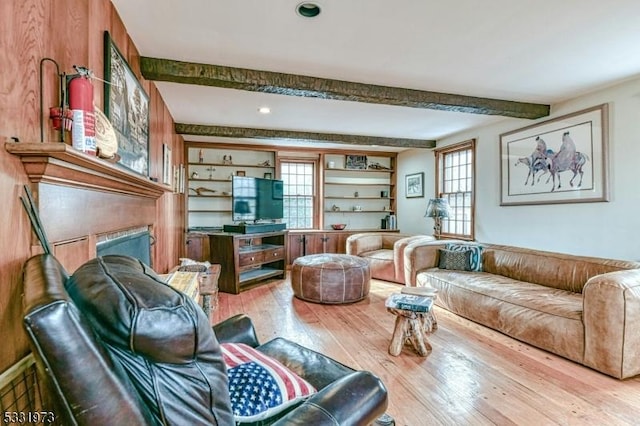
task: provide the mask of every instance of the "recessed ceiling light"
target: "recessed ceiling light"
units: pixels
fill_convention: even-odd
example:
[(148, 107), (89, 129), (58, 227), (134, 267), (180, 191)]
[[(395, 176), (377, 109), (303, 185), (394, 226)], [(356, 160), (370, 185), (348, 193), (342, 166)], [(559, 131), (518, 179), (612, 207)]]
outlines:
[(320, 7), (315, 3), (308, 2), (304, 2), (299, 4), (296, 8), (297, 13), (302, 17), (311, 18), (315, 17), (319, 15), (321, 11)]
[(257, 110), (262, 114), (268, 114), (272, 111), (271, 110), (269, 107), (263, 106), (265, 107), (261, 107)]

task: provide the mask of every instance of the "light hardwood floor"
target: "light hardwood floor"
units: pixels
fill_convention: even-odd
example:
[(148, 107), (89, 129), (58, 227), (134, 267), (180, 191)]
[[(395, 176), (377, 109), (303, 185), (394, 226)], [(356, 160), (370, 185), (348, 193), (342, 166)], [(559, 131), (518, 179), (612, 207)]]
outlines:
[(288, 280), (279, 280), (237, 295), (221, 294), (214, 318), (218, 321), (238, 313), (247, 313), (255, 323), (259, 339), (263, 342), (277, 336), (284, 337), (328, 355), (354, 368), (372, 371), (382, 379), (389, 392), (389, 412), (395, 419), (397, 425), (587, 425), (640, 425), (640, 378), (620, 381), (521, 342), (436, 307), (439, 329), (429, 337), (434, 350), (428, 358), (419, 357), (406, 345), (399, 357), (388, 355), (388, 347), (393, 329), (395, 317), (385, 311), (384, 302), (389, 294), (399, 291), (399, 285), (373, 279), (369, 297), (363, 301), (348, 305), (324, 305), (305, 302), (294, 297)]

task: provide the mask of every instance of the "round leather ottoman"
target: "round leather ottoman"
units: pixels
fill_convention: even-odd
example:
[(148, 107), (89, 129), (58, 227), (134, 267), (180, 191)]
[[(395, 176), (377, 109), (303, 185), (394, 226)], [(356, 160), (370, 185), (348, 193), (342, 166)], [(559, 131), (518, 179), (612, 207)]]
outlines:
[(363, 299), (368, 295), (370, 287), (370, 273), (369, 264), (367, 260), (357, 256), (342, 254), (317, 254), (297, 258), (292, 265), (291, 280), (294, 295), (302, 300), (319, 303), (332, 304), (352, 303)]

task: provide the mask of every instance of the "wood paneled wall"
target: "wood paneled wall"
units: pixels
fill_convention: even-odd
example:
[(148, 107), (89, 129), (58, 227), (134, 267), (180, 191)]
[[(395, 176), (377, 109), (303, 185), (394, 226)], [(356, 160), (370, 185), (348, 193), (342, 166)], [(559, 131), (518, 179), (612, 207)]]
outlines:
[[(40, 104), (39, 71), (41, 58), (48, 57), (59, 63), (61, 72), (73, 73), (73, 65), (88, 66), (100, 79), (104, 77), (103, 44), (103, 32), (107, 30), (141, 82), (150, 99), (150, 175), (160, 178), (162, 173), (162, 144), (171, 146), (174, 165), (183, 162), (183, 139), (173, 131), (173, 120), (154, 84), (141, 78), (139, 70), (139, 53), (129, 36), (117, 12), (109, 0), (7, 0), (0, 3), (0, 137), (18, 137), (23, 142), (40, 142)], [(30, 184), (23, 169), (20, 159), (10, 154), (0, 146), (0, 189), (3, 199), (3, 213), (0, 222), (0, 333), (0, 372), (28, 353), (29, 348), (22, 324), (22, 265), (37, 249), (28, 220), (19, 201), (23, 185)], [(168, 192), (156, 201), (140, 200), (141, 213), (152, 221), (156, 242), (153, 251), (154, 268), (162, 273), (177, 263), (184, 250), (184, 196)], [(82, 213), (87, 209), (67, 208), (74, 200), (57, 200), (47, 199), (40, 212), (50, 238), (67, 238), (67, 234), (61, 237), (62, 230), (55, 229), (56, 215)], [(58, 79), (54, 65), (46, 61), (43, 74), (44, 80), (43, 98), (45, 111), (58, 103)], [(94, 212), (110, 202), (114, 196), (97, 192), (89, 196), (95, 203), (90, 210)], [(104, 110), (102, 83), (94, 80), (94, 103)], [(59, 140), (45, 115), (45, 142), (53, 142)], [(78, 244), (69, 252), (76, 256), (88, 255), (84, 245)], [(122, 218), (122, 222), (112, 225), (119, 229), (132, 218)], [(108, 221), (119, 221), (112, 214)], [(68, 197), (74, 191), (62, 191)]]

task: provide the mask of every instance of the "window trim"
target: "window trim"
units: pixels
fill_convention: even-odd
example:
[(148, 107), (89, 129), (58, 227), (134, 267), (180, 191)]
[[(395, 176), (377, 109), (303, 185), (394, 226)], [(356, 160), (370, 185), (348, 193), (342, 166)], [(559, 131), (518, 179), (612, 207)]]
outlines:
[(476, 138), (457, 143), (440, 148), (434, 149), (435, 163), (435, 193), (437, 197), (441, 197), (443, 193), (444, 181), (443, 171), (444, 157), (449, 154), (470, 149), (472, 154), (472, 160), (471, 164), (472, 174), (471, 202), (470, 235), (441, 232), (441, 238), (446, 239), (452, 238), (466, 240), (475, 240), (475, 218), (476, 196)]

